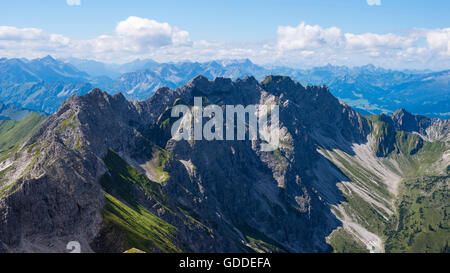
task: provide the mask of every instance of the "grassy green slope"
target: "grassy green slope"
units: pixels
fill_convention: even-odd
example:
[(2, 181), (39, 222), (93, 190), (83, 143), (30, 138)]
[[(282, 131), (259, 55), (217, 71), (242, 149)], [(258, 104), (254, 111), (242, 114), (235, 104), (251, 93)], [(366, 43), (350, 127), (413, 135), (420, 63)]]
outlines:
[(354, 238), (351, 234), (341, 227), (334, 231), (332, 235), (329, 239), (329, 243), (333, 246), (333, 252), (338, 253), (368, 253), (369, 251), (358, 239)]
[(152, 213), (146, 209), (134, 198), (135, 194), (139, 189), (143, 190), (146, 196), (162, 206), (165, 198), (158, 183), (151, 181), (134, 167), (128, 164), (118, 155), (113, 150), (109, 150), (104, 160), (109, 172), (101, 180), (101, 184), (106, 192), (105, 197), (105, 206), (102, 213), (105, 221), (105, 225), (109, 231), (118, 234), (123, 248), (128, 249), (135, 247), (148, 252), (152, 252), (156, 249), (163, 252), (180, 252), (180, 249), (176, 246), (175, 239), (177, 229)]
[(24, 119), (20, 121), (6, 120), (0, 120), (0, 161), (4, 160), (18, 149), (19, 144), (23, 142), (46, 118), (35, 113), (32, 113)]

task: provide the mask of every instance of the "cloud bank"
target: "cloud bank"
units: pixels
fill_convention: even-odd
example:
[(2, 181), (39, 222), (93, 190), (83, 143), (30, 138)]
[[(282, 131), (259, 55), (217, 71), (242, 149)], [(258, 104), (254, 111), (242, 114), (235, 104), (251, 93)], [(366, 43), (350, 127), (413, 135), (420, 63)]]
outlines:
[(332, 49), (362, 51), (382, 49), (400, 49), (411, 46), (417, 39), (417, 37), (407, 36), (401, 36), (390, 33), (384, 34), (365, 33), (361, 34), (343, 33), (338, 27), (323, 28), (317, 25), (313, 26), (308, 25), (303, 22), (296, 27), (286, 26), (279, 26), (277, 33), (278, 37), (277, 47), (281, 50), (296, 50), (313, 49), (328, 48)]
[(265, 64), (269, 63), (303, 67), (323, 65), (328, 63), (340, 65), (362, 65), (370, 63), (381, 66), (393, 68), (416, 68), (447, 69), (450, 62), (450, 28), (436, 29), (412, 29), (403, 33), (346, 33), (337, 27), (324, 28), (317, 25), (309, 25), (303, 22), (296, 26), (279, 26), (271, 42), (249, 43), (236, 44), (219, 41), (191, 40), (189, 32), (168, 23), (132, 16), (117, 24), (111, 34), (103, 35), (87, 40), (75, 40), (59, 34), (51, 34), (36, 28), (19, 28), (12, 26), (0, 26), (0, 57), (21, 57), (34, 58), (50, 54), (57, 57), (72, 57), (92, 59), (109, 62), (124, 62), (139, 58), (152, 58), (159, 61), (205, 61), (215, 59), (249, 58), (256, 63)]

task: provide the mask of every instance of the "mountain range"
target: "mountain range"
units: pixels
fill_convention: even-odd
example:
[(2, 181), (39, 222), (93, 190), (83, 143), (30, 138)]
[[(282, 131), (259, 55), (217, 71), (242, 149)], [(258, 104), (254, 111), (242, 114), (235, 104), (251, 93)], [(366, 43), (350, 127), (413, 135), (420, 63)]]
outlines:
[[(121, 92), (113, 95), (96, 88), (81, 96), (74, 95), (64, 101), (57, 111), (46, 119), (34, 114), (21, 121), (8, 121), (7, 126), (0, 126), (0, 139), (3, 143), (0, 158), (0, 252), (65, 252), (68, 241), (79, 241), (82, 252), (122, 252), (133, 248), (151, 252), (449, 252), (448, 242), (450, 238), (448, 188), (450, 180), (450, 121), (411, 114), (402, 108), (389, 115), (362, 115), (335, 97), (327, 86), (305, 86), (285, 76), (269, 76), (260, 81), (252, 76), (234, 80), (220, 77), (211, 80), (204, 76), (197, 76), (184, 85), (176, 88), (160, 87), (149, 99), (130, 102)], [(274, 151), (264, 152), (259, 149), (261, 141), (177, 141), (171, 138), (171, 128), (176, 120), (170, 116), (171, 108), (182, 103), (192, 107), (194, 98), (200, 96), (206, 104), (229, 105), (276, 104), (280, 106), (280, 147)]]
[(49, 56), (29, 61), (25, 59), (0, 59), (0, 102), (4, 104), (14, 104), (16, 107), (29, 109), (38, 112), (52, 113), (57, 110), (63, 101), (73, 94), (85, 94), (94, 87), (89, 83), (95, 81), (86, 73), (80, 71), (73, 66), (56, 60)]
[(286, 75), (304, 85), (327, 85), (333, 94), (361, 113), (366, 114), (392, 113), (399, 108), (404, 108), (413, 113), (434, 117), (447, 118), (450, 114), (449, 70), (437, 72), (423, 71), (396, 71), (379, 68), (370, 65), (351, 68), (343, 66), (334, 66), (330, 65), (308, 69), (296, 69), (278, 66), (268, 67), (257, 65), (248, 60), (222, 60), (200, 63), (196, 62), (160, 63), (150, 60), (138, 60), (120, 65), (72, 58), (59, 61), (49, 56), (44, 58), (31, 60), (21, 59), (0, 59), (0, 103), (8, 104), (50, 114), (55, 112), (64, 100), (73, 95), (83, 95), (95, 87), (107, 90), (110, 94), (123, 93), (128, 100), (147, 100), (161, 87), (175, 88), (186, 83), (195, 76), (202, 75), (211, 80), (217, 77), (228, 77), (235, 80), (247, 76), (253, 76), (260, 81), (267, 75)]
[[(12, 120), (19, 121), (24, 119), (29, 115), (33, 113), (38, 113), (36, 112), (31, 110), (18, 107), (13, 104), (1, 104), (0, 102), (0, 120)], [(46, 116), (46, 114), (41, 112), (37, 114), (39, 114), (43, 116)]]

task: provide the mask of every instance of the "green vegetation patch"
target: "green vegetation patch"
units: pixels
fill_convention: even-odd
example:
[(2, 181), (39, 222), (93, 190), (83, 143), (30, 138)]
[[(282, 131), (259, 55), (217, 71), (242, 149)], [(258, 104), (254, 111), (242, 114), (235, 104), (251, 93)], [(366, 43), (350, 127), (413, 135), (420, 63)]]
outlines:
[(104, 160), (109, 172), (101, 178), (101, 184), (106, 193), (105, 206), (103, 210), (103, 214), (106, 226), (110, 227), (121, 235), (121, 242), (126, 249), (135, 248), (141, 249), (147, 252), (151, 252), (156, 248), (164, 252), (180, 252), (175, 243), (176, 228), (153, 214), (140, 204), (135, 197), (140, 188), (150, 198), (170, 212), (168, 208), (163, 205), (166, 199), (158, 183), (150, 181), (146, 176), (130, 165), (110, 148)]
[(357, 239), (352, 235), (347, 232), (346, 230), (341, 227), (337, 228), (330, 236), (328, 240), (329, 244), (333, 247), (333, 252), (338, 253), (369, 253), (369, 251), (362, 242)]
[(24, 119), (20, 121), (4, 120), (0, 120), (0, 162), (6, 159), (14, 153), (18, 151), (20, 145), (42, 122), (47, 118), (34, 113), (32, 113)]
[[(148, 162), (151, 166), (154, 182), (162, 183), (163, 184), (170, 179), (170, 174), (164, 170), (166, 164), (169, 160), (173, 158), (171, 153), (155, 144), (146, 138), (142, 137), (136, 143), (136, 147), (135, 152), (130, 156), (133, 158), (140, 159), (141, 162)], [(148, 156), (151, 155), (151, 157)]]
[(105, 194), (105, 206), (103, 209), (103, 215), (106, 225), (111, 225), (122, 234), (122, 242), (126, 249), (135, 248), (141, 249), (146, 252), (154, 252), (151, 250), (155, 247), (164, 252), (181, 252), (181, 250), (177, 248), (173, 242), (177, 231), (175, 227), (169, 224), (139, 205), (134, 210), (116, 198), (109, 194)]
[(416, 134), (406, 133), (408, 132), (402, 131), (397, 131), (396, 134), (396, 142), (395, 146), (398, 153), (402, 153), (406, 155), (412, 155), (418, 152), (419, 149), (423, 147), (424, 142), (420, 136)]
[(390, 123), (386, 115), (382, 114), (380, 115), (370, 116), (366, 116), (367, 121), (368, 119), (368, 124), (372, 134), (375, 138), (375, 147), (374, 145), (375, 154), (380, 157), (385, 157), (395, 150), (396, 136), (396, 131)]
[(60, 131), (64, 131), (70, 128), (71, 129), (73, 129), (77, 127), (76, 114), (74, 114), (69, 118), (61, 122), (56, 129), (56, 130)]
[(0, 186), (3, 184), (1, 183), (4, 179), (4, 178), (8, 172), (12, 169), (13, 169), (13, 166), (12, 165), (8, 167), (1, 171), (0, 172)]
[(152, 161), (152, 165), (155, 170), (157, 177), (158, 181), (162, 183), (163, 183), (167, 182), (170, 178), (170, 174), (168, 172), (164, 171), (164, 168), (166, 164), (171, 157), (171, 154), (167, 151), (155, 145), (154, 144), (152, 156), (153, 157)]
[(167, 200), (162, 192), (161, 187), (158, 183), (151, 181), (143, 174), (124, 160), (116, 153), (111, 149), (109, 149), (104, 161), (110, 173), (102, 177), (101, 182), (102, 187), (109, 193), (113, 194), (117, 194), (127, 202), (130, 204), (135, 205), (136, 202), (133, 197), (137, 187), (141, 188), (147, 196), (156, 199), (154, 200), (161, 203)]
[(440, 175), (444, 170), (441, 168), (435, 168), (440, 166), (434, 166), (439, 159), (440, 159), (447, 148), (445, 143), (437, 141), (431, 142), (424, 141), (420, 149), (412, 154), (403, 153), (397, 154), (393, 154), (389, 155), (389, 158), (394, 159), (398, 163), (400, 167), (403, 171), (405, 177), (409, 178), (414, 177), (434, 175)]
[(0, 198), (3, 198), (9, 195), (10, 194), (12, 193), (10, 191), (14, 185), (14, 183), (12, 183), (10, 184), (5, 187), (1, 189), (0, 190)]
[(430, 176), (428, 177), (411, 178), (404, 181), (399, 197), (398, 206), (398, 210), (392, 225), (386, 232), (387, 237), (386, 248), (386, 252), (449, 252), (448, 244), (450, 239), (450, 221), (449, 217), (450, 209), (450, 202), (448, 194), (448, 189), (450, 181), (450, 176)]

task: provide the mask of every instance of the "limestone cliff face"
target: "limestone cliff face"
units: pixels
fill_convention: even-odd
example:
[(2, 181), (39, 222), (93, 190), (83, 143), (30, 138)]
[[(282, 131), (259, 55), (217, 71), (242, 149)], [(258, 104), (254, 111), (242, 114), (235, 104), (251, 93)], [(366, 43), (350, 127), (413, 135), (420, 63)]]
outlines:
[[(365, 145), (372, 134), (371, 123), (331, 95), (326, 87), (304, 87), (287, 77), (270, 76), (260, 83), (252, 77), (235, 80), (216, 78), (213, 82), (199, 75), (184, 86), (174, 89), (160, 88), (150, 100), (139, 102), (129, 102), (120, 94), (112, 96), (95, 88), (85, 96), (72, 96), (23, 144), (14, 156), (0, 164), (3, 176), (0, 186), (0, 251), (65, 252), (68, 241), (79, 241), (83, 251), (120, 252), (133, 247), (156, 252), (228, 252), (257, 251), (320, 252), (333, 250), (327, 242), (327, 236), (343, 224), (333, 208), (346, 200), (337, 184), (346, 178), (321, 150), (340, 150), (352, 155), (354, 145)], [(269, 104), (274, 102), (280, 106), (281, 147), (273, 152), (261, 152), (257, 141), (176, 141), (170, 138), (170, 126), (174, 121), (168, 114), (173, 105), (182, 102), (192, 106), (194, 96), (201, 96), (208, 104), (229, 105)], [(396, 122), (400, 126), (413, 126), (408, 122)]]

